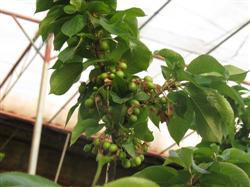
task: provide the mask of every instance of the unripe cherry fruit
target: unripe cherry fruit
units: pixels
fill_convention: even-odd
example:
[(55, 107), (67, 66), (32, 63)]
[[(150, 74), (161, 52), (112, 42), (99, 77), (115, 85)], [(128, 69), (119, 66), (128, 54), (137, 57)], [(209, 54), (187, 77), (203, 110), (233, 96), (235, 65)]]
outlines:
[(100, 49), (105, 51), (106, 50), (110, 49), (109, 48), (109, 44), (107, 40), (101, 40), (100, 43)]
[(83, 149), (85, 153), (86, 152), (90, 152), (92, 148), (92, 145), (90, 144), (86, 144)]
[(125, 168), (130, 168), (131, 167), (131, 163), (130, 160), (126, 159), (122, 161), (122, 166)]
[(98, 139), (95, 139), (93, 143), (95, 146), (99, 146), (100, 144), (100, 139), (96, 138)]
[(136, 156), (133, 160), (136, 166), (137, 166), (141, 165), (142, 160), (141, 160), (140, 156)]
[(116, 72), (116, 68), (113, 66), (112, 66), (109, 68), (112, 73), (115, 73)]
[(106, 73), (102, 73), (100, 76), (101, 79), (104, 79), (108, 77), (108, 73), (104, 72)]
[(112, 73), (109, 75), (111, 79), (114, 79), (115, 77), (115, 75), (116, 74)]
[(138, 108), (134, 108), (133, 111), (134, 114), (136, 115), (140, 114), (140, 109)]
[(129, 122), (130, 121), (133, 123), (137, 121), (137, 116), (132, 114), (129, 118)]
[(150, 89), (154, 89), (155, 87), (154, 83), (152, 82), (147, 82), (146, 84), (149, 90)]
[(86, 83), (84, 82), (82, 82), (78, 90), (80, 94), (81, 93), (85, 93), (84, 92), (86, 89)]
[(138, 100), (133, 99), (133, 100), (130, 101), (130, 104), (133, 106), (139, 106), (140, 104)]
[(153, 81), (152, 77), (148, 76), (146, 76), (145, 75), (144, 80), (148, 82), (152, 82)]
[(137, 89), (137, 85), (133, 82), (132, 81), (129, 85), (129, 90), (133, 92), (135, 92)]
[(116, 73), (116, 76), (120, 78), (124, 78), (124, 72), (120, 70), (119, 69)]
[(89, 98), (85, 100), (84, 104), (86, 108), (89, 108), (93, 106), (94, 104), (94, 100), (91, 98)]
[(126, 153), (122, 151), (122, 152), (119, 153), (119, 158), (122, 160), (126, 158)]
[(111, 144), (109, 148), (109, 152), (113, 153), (117, 151), (118, 150), (118, 146), (115, 144)]
[(108, 150), (109, 149), (111, 145), (110, 142), (104, 142), (103, 144), (103, 148), (104, 150)]
[(166, 104), (167, 103), (167, 99), (165, 97), (161, 97), (160, 100), (160, 101), (162, 104)]
[(124, 70), (128, 69), (127, 68), (127, 64), (123, 62), (121, 62), (120, 64), (119, 62), (119, 67)]
[(144, 155), (140, 155), (139, 158), (140, 156), (141, 161), (144, 161), (145, 157), (144, 159)]

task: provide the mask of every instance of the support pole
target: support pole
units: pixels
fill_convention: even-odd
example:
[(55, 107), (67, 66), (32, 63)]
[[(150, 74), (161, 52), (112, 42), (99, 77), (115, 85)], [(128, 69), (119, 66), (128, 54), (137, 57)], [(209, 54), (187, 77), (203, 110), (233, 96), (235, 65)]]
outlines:
[(37, 110), (36, 117), (36, 121), (34, 127), (33, 133), (31, 150), (30, 155), (28, 171), (29, 174), (34, 175), (36, 174), (36, 170), (37, 166), (40, 143), (40, 142), (42, 130), (43, 118), (43, 114), (45, 103), (46, 94), (47, 86), (48, 80), (47, 82), (48, 70), (48, 65), (50, 61), (52, 44), (52, 39), (50, 35), (47, 41), (43, 66), (41, 78), (40, 90), (39, 94)]
[(60, 175), (61, 170), (63, 162), (65, 157), (66, 151), (68, 147), (70, 140), (70, 133), (67, 133), (66, 139), (64, 145), (62, 153), (60, 159), (56, 173), (54, 181), (55, 182), (57, 183), (58, 179)]

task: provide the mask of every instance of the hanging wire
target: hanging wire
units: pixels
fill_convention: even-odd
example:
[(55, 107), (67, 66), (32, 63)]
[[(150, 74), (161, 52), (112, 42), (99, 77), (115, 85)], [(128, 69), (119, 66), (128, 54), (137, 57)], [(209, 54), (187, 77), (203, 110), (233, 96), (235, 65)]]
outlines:
[(172, 0), (169, 0), (165, 2), (157, 11), (153, 13), (153, 15), (149, 17), (150, 18), (146, 20), (139, 28), (139, 30), (141, 30), (155, 17), (168, 5), (169, 5)]

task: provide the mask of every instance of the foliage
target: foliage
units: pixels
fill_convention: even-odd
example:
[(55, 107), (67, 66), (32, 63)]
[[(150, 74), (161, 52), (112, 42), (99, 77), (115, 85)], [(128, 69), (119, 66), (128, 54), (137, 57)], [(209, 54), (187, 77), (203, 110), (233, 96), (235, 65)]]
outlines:
[[(195, 147), (190, 147), (182, 148), (176, 151), (170, 151), (170, 154), (168, 158), (167, 157), (163, 166), (152, 166), (145, 169), (135, 174), (136, 177), (140, 177), (145, 178), (151, 180), (155, 182), (159, 185), (163, 187), (174, 186), (197, 186), (195, 187), (204, 186), (229, 186), (227, 187), (240, 186), (245, 187), (250, 186), (250, 169), (249, 165), (250, 161), (250, 154), (236, 148), (229, 148), (222, 151), (218, 145), (214, 144), (206, 145), (202, 144)], [(177, 169), (169, 166), (172, 164), (174, 164)]]
[[(116, 10), (116, 0), (85, 0), (55, 1), (49, 0), (43, 1), (37, 0), (37, 12), (48, 10), (47, 15), (40, 24), (39, 32), (45, 41), (50, 34), (54, 34), (54, 48), (59, 51), (58, 59), (52, 68), (54, 71), (50, 80), (50, 93), (60, 95), (66, 93), (80, 78), (82, 74), (86, 74), (86, 69), (92, 68), (89, 74), (89, 80), (80, 84), (79, 89), (79, 97), (77, 102), (70, 110), (66, 120), (66, 124), (76, 109), (78, 109), (78, 121), (72, 133), (71, 144), (75, 143), (83, 132), (88, 138), (104, 128), (104, 133), (92, 143), (84, 147), (84, 150), (97, 154), (98, 168), (93, 187), (102, 168), (108, 162), (120, 160), (121, 164), (126, 168), (139, 166), (144, 159), (143, 155), (147, 150), (147, 143), (153, 141), (154, 137), (148, 126), (149, 119), (158, 127), (160, 123), (167, 122), (169, 133), (178, 145), (189, 129), (195, 130), (202, 138), (202, 143), (216, 143), (221, 145), (222, 150), (229, 147), (235, 147), (244, 151), (249, 150), (249, 145), (250, 120), (249, 115), (250, 109), (249, 91), (239, 84), (245, 79), (247, 72), (231, 65), (223, 66), (213, 57), (209, 55), (200, 55), (187, 65), (181, 55), (171, 49), (164, 49), (157, 51), (153, 54), (164, 58), (166, 63), (161, 68), (165, 81), (163, 85), (156, 84), (150, 76), (139, 77), (137, 73), (147, 70), (153, 56), (147, 46), (140, 41), (137, 18), (146, 15), (140, 8), (132, 8), (124, 10)], [(184, 148), (176, 152), (171, 152), (176, 155), (168, 159), (184, 168), (179, 176), (178, 171), (172, 170), (165, 166), (160, 167), (166, 175), (173, 177), (172, 181), (181, 181), (187, 178), (190, 184), (190, 175), (193, 182), (193, 171), (206, 172), (196, 179), (201, 183), (208, 180), (206, 171), (226, 178), (228, 174), (222, 173), (230, 170), (245, 173), (239, 167), (223, 161), (218, 161), (219, 154), (212, 160), (201, 167), (192, 161), (200, 147), (194, 149)], [(216, 168), (222, 168), (220, 173), (216, 173)]]
[(60, 187), (57, 184), (45, 178), (38, 176), (29, 175), (21, 172), (8, 172), (4, 173), (0, 173), (0, 186), (9, 187), (17, 186), (20, 187)]

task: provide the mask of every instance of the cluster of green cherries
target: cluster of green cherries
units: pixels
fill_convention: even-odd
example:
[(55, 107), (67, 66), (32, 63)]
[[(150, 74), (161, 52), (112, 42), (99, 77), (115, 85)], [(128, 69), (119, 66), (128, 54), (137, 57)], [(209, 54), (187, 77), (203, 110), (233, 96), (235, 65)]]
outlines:
[[(127, 154), (126, 151), (121, 148), (120, 148), (114, 143), (110, 143), (109, 141), (105, 140), (106, 141), (102, 141), (98, 138), (91, 143), (85, 145), (83, 149), (86, 152), (90, 152), (94, 154), (100, 153), (103, 155), (108, 156), (114, 160), (119, 160), (121, 161), (121, 165), (125, 168), (128, 168), (140, 166), (141, 164), (144, 160), (144, 156), (143, 154), (139, 154), (136, 156), (132, 157)], [(143, 146), (144, 151), (146, 152), (148, 147), (145, 143)]]

